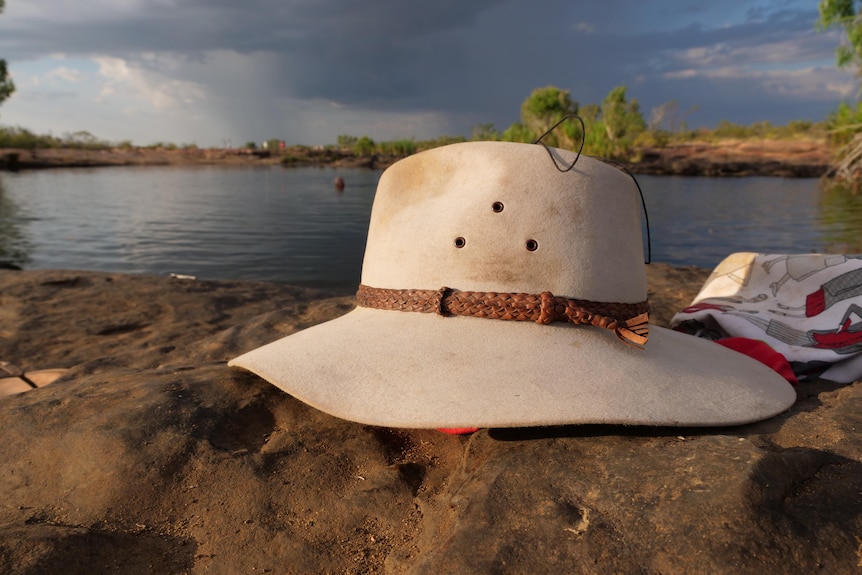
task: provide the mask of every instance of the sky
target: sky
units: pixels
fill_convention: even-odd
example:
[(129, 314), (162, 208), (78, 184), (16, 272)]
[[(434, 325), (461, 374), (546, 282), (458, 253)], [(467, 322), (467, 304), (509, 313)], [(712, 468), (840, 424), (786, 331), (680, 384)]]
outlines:
[(239, 146), (276, 137), (290, 144), (335, 144), (339, 135), (368, 136), (376, 141), (470, 135), (473, 126), (492, 123), (499, 132), (520, 119), (520, 105), (536, 87), (553, 86), (567, 90), (580, 105), (599, 103), (615, 86), (626, 85), (628, 97), (637, 100), (647, 122), (656, 108), (676, 101), (674, 119), (692, 128), (713, 127), (722, 120), (745, 125), (764, 120), (781, 125), (793, 120), (821, 121), (842, 101), (855, 101), (859, 83), (852, 72), (835, 69), (834, 50), (842, 40), (838, 32), (817, 32), (817, 0), (530, 0), (74, 0), (8, 0), (0, 19), (0, 58), (5, 59), (18, 91), (0, 106), (0, 124), (58, 136), (84, 131), (111, 142), (195, 144), (201, 147)]

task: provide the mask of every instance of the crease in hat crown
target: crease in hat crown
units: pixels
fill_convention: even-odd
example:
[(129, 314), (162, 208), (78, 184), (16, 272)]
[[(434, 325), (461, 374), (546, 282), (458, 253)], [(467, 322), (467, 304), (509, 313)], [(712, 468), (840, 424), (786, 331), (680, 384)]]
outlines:
[[(559, 172), (543, 146), (496, 142), (473, 142), (447, 146), (406, 158), (390, 167), (381, 177), (370, 220), (361, 284), (373, 288), (435, 290), (445, 287), (458, 291), (527, 294), (551, 293), (555, 296), (600, 302), (643, 303), (647, 295), (643, 258), (639, 197), (631, 177), (598, 160), (581, 155), (571, 172)], [(576, 154), (553, 148), (561, 162), (573, 163)]]

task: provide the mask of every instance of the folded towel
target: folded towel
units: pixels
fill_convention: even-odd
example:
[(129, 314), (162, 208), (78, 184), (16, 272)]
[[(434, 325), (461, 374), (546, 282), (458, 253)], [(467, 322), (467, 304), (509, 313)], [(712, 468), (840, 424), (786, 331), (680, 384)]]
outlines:
[(677, 330), (714, 340), (735, 337), (747, 338), (764, 342), (785, 357), (799, 380), (821, 378), (843, 383), (848, 383), (862, 379), (862, 255), (822, 254), (762, 254), (742, 252), (730, 255), (717, 266), (691, 304), (673, 317), (671, 324)]

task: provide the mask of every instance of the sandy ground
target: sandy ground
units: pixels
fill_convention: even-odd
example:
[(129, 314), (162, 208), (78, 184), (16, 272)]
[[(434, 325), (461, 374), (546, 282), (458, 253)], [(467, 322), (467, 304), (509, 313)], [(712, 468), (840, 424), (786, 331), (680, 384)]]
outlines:
[[(27, 370), (59, 366), (70, 371), (47, 387), (0, 399), (0, 572), (15, 575), (51, 573), (335, 573), (736, 573), (749, 574), (858, 573), (862, 527), (862, 383), (844, 386), (822, 381), (799, 386), (797, 403), (788, 412), (761, 423), (722, 429), (677, 429), (595, 426), (480, 431), (470, 436), (451, 436), (437, 431), (380, 428), (337, 419), (306, 405), (252, 374), (224, 365), (237, 354), (349, 311), (354, 298), (272, 283), (188, 280), (67, 270), (0, 271), (0, 357)], [(710, 271), (651, 264), (647, 269), (653, 323), (663, 325), (693, 297)]]

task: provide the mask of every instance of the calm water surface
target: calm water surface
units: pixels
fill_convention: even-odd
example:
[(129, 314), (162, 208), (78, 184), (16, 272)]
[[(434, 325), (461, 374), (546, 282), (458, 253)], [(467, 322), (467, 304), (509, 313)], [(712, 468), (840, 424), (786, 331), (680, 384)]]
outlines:
[(834, 252), (839, 253), (862, 253), (862, 194), (855, 195), (841, 188), (824, 189), (819, 179), (795, 179), (756, 177), (734, 178), (662, 177), (638, 176), (645, 196), (652, 230), (653, 260), (681, 265), (695, 265), (712, 268), (728, 254), (740, 251), (787, 253)]
[[(10, 261), (28, 268), (66, 268), (166, 275), (172, 272), (207, 279), (252, 279), (351, 289), (358, 285), (370, 211), (380, 172), (360, 169), (341, 170), (309, 168), (144, 167), (138, 168), (62, 169), (0, 174), (0, 261)], [(699, 178), (639, 176), (649, 212), (653, 261), (713, 268), (725, 255), (737, 251), (786, 252), (862, 252), (862, 194), (821, 190), (818, 180), (766, 178)], [(343, 193), (335, 192), (332, 179), (338, 174), (348, 183)]]

